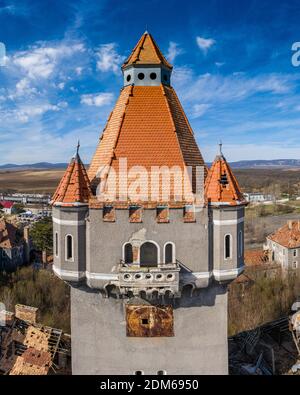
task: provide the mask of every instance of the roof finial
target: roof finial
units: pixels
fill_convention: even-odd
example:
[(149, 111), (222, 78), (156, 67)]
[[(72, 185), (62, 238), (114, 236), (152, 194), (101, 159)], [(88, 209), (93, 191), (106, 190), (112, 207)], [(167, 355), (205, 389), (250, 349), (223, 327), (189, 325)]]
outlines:
[(223, 140), (220, 140), (219, 145), (220, 156), (223, 156), (222, 149), (222, 144), (223, 146), (222, 141)]
[(79, 155), (80, 141), (79, 139), (78, 141), (76, 151), (76, 156), (78, 156)]
[(146, 29), (144, 34), (148, 34), (148, 25), (146, 23)]

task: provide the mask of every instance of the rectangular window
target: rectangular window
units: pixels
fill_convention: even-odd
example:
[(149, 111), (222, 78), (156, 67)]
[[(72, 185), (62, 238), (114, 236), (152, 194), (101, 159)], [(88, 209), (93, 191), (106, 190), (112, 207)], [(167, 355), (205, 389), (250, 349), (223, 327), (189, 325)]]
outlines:
[(164, 206), (161, 206), (157, 207), (157, 222), (160, 223), (168, 223), (169, 221), (169, 208)]
[(66, 247), (65, 245), (66, 251), (66, 260), (73, 260), (73, 237), (71, 235), (67, 235), (66, 238)]
[(55, 256), (58, 257), (58, 234), (59, 233), (55, 232)]
[(230, 236), (229, 234), (225, 236), (225, 259), (230, 259), (231, 257), (231, 234)]
[(104, 206), (103, 209), (103, 221), (108, 222), (115, 222), (115, 210), (113, 206)]
[(293, 251), (293, 256), (296, 257), (297, 257), (298, 253), (297, 255), (297, 251), (295, 248)]
[(185, 205), (184, 210), (184, 221), (185, 223), (196, 222), (195, 214), (195, 210), (194, 205)]

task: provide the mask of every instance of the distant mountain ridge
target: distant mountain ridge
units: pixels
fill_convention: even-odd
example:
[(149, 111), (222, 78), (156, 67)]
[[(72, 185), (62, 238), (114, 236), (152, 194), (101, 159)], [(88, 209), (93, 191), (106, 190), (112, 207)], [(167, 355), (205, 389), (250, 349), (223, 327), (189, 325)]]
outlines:
[[(245, 160), (233, 162), (230, 162), (231, 167), (239, 169), (254, 168), (300, 168), (300, 159), (277, 159), (275, 160)], [(62, 169), (67, 167), (68, 163), (60, 163), (38, 162), (40, 163), (28, 164), (23, 164), (19, 165), (15, 164), (8, 164), (0, 165), (0, 171), (34, 170), (41, 170)], [(208, 167), (212, 163), (207, 163)]]
[(66, 168), (68, 164), (66, 163), (58, 163), (38, 162), (40, 163), (28, 164), (24, 164), (20, 165), (14, 164), (8, 164), (0, 165), (0, 170), (31, 170), (29, 169), (36, 170), (40, 170)]
[(288, 167), (300, 167), (300, 159), (278, 159), (274, 160), (246, 160), (234, 162), (231, 162), (230, 165), (234, 168), (270, 168), (279, 167), (283, 168)]

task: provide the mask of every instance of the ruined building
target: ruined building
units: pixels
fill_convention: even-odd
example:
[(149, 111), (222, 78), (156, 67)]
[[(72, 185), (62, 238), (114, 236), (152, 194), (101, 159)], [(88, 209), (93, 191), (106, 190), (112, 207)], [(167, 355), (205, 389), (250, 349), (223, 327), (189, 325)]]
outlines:
[(227, 285), (243, 271), (244, 219), (245, 201), (234, 176), (222, 153), (217, 156), (210, 170), (206, 168), (190, 125), (171, 83), (172, 67), (163, 56), (150, 34), (146, 31), (122, 67), (124, 84), (114, 108), (109, 117), (87, 173), (78, 153), (72, 159), (53, 197), (54, 253), (54, 272), (71, 286), (72, 374), (228, 374), (227, 326)]

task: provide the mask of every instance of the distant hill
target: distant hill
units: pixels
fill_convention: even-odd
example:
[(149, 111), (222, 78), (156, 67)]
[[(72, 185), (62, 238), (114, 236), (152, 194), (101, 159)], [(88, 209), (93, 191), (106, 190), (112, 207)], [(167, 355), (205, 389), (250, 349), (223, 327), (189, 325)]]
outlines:
[(57, 163), (39, 162), (41, 163), (27, 164), (20, 165), (14, 164), (8, 164), (0, 165), (0, 171), (2, 170), (3, 171), (8, 170), (6, 171), (28, 170), (32, 169), (33, 170), (55, 169), (66, 168), (68, 164), (66, 163)]
[(300, 159), (277, 159), (275, 160), (248, 160), (233, 162), (230, 163), (233, 168), (273, 168), (282, 167), (280, 168), (290, 167), (294, 168), (296, 167), (300, 167)]
[[(269, 168), (300, 168), (300, 159), (277, 159), (275, 160), (246, 160), (234, 162), (230, 162), (230, 165), (234, 168), (244, 169), (255, 168), (260, 168), (264, 169)], [(0, 171), (5, 171), (38, 170), (44, 170), (59, 169), (66, 168), (68, 164), (66, 163), (55, 163), (41, 162), (40, 163), (17, 165), (18, 164), (8, 164), (0, 165)], [(210, 167), (211, 162), (206, 164)]]
[[(242, 161), (230, 162), (230, 164), (232, 168), (243, 169), (247, 169), (252, 168), (259, 169), (259, 168), (263, 169), (286, 168), (300, 168), (300, 159), (277, 159), (275, 160), (246, 160)], [(207, 164), (210, 168), (211, 163), (207, 163)]]

